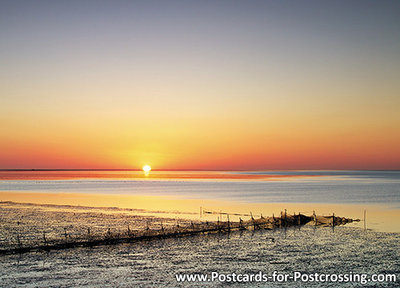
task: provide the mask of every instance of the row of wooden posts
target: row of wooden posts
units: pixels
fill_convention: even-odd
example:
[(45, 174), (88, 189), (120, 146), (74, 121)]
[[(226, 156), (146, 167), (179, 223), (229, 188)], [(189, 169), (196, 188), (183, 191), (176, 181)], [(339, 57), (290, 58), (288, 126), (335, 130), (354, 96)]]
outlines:
[[(17, 243), (18, 247), (6, 250), (0, 250), (0, 254), (4, 254), (20, 252), (26, 252), (34, 250), (40, 250), (59, 249), (80, 246), (92, 246), (106, 244), (117, 243), (159, 238), (178, 237), (206, 233), (222, 232), (226, 233), (235, 230), (246, 230), (250, 229), (254, 230), (303, 225), (312, 221), (316, 226), (329, 223), (320, 223), (314, 210), (312, 216), (307, 216), (300, 213), (288, 216), (286, 208), (281, 214), (279, 218), (274, 216), (265, 218), (261, 214), (259, 219), (255, 219), (252, 213), (248, 214), (217, 212), (200, 208), (200, 217), (204, 214), (220, 214), (215, 222), (205, 222), (195, 223), (191, 220), (190, 225), (181, 226), (177, 222), (176, 227), (165, 227), (161, 221), (161, 229), (157, 230), (150, 229), (148, 221), (145, 229), (133, 232), (128, 224), (126, 233), (112, 233), (110, 228), (108, 228), (106, 234), (99, 238), (99, 235), (93, 234), (89, 228), (87, 228), (87, 239), (78, 238), (74, 239), (67, 233), (67, 228), (64, 228), (64, 243), (59, 240), (48, 241), (45, 231), (43, 231), (43, 245), (29, 246), (23, 247), (19, 232), (17, 235)], [(338, 225), (354, 221), (353, 220), (344, 218), (336, 217), (333, 212), (332, 216), (322, 218), (327, 219), (332, 218), (330, 225), (334, 227), (338, 222)], [(250, 220), (245, 221), (240, 217), (238, 222), (230, 222), (230, 215), (241, 216), (250, 216)], [(223, 222), (219, 217), (226, 214), (227, 221)], [(364, 221), (365, 219), (365, 211), (364, 213)]]
[[(251, 211), (250, 214), (246, 214), (230, 213), (236, 215), (250, 216), (253, 224), (244, 226), (242, 218), (239, 218), (239, 230), (245, 230), (252, 226), (254, 230), (259, 229), (259, 225), (257, 225)], [(279, 227), (287, 226), (287, 209), (285, 209), (283, 213), (281, 210), (281, 217), (277, 219), (279, 219)], [(231, 223), (229, 213), (219, 212), (218, 214), (227, 216), (227, 226), (226, 230), (231, 232)], [(201, 206), (200, 211), (201, 218), (205, 214), (214, 214), (217, 212), (205, 211), (204, 211)], [(312, 217), (316, 227), (318, 225), (318, 219), (314, 210)], [(17, 234), (17, 242), (19, 247), (23, 246), (22, 245), (21, 240), (19, 234)], [(134, 236), (128, 224), (127, 231), (127, 236)], [(68, 241), (68, 237), (67, 228), (64, 228), (64, 235), (65, 241)], [(90, 227), (88, 227), (87, 232), (88, 240), (92, 238)], [(112, 233), (109, 227), (106, 234), (106, 237), (110, 238), (112, 237)], [(45, 231), (43, 231), (43, 240), (46, 245), (48, 244)], [(333, 212), (331, 225), (335, 227), (335, 215)], [(301, 225), (301, 215), (299, 212), (297, 219), (298, 222), (297, 225)], [(218, 217), (217, 222), (217, 226), (221, 227), (220, 217)], [(164, 233), (165, 231), (163, 224), (161, 221), (161, 232)], [(195, 230), (194, 224), (192, 220), (191, 225), (192, 230)], [(273, 213), (272, 218), (274, 222), (277, 221)], [(144, 230), (149, 231), (150, 229), (148, 223), (147, 224), (147, 228)], [(364, 224), (366, 212), (364, 209)], [(205, 223), (208, 227), (209, 223), (210, 222), (206, 221)], [(179, 224), (177, 224), (177, 229), (181, 228)], [(261, 213), (261, 219), (265, 219)], [(221, 228), (220, 231), (225, 230)], [(296, 215), (294, 212), (294, 218)], [(261, 224), (266, 224), (265, 222)]]
[[(250, 216), (253, 221), (254, 219), (253, 214), (250, 210), (250, 214), (229, 213), (223, 212), (222, 211), (218, 212), (210, 210), (206, 210), (202, 207), (200, 207), (200, 219), (205, 214), (219, 214), (220, 216), (225, 215), (227, 216), (228, 226), (230, 221), (229, 219), (229, 215), (240, 216)], [(287, 219), (288, 215), (287, 213), (287, 209), (284, 209), (284, 213), (282, 210), (280, 213), (281, 214), (280, 218), (281, 222), (280, 226), (284, 226), (287, 225)], [(297, 225), (301, 225), (301, 214), (299, 211), (299, 214), (294, 213), (292, 217), (297, 217), (298, 221)], [(315, 226), (318, 226), (318, 220), (315, 211), (313, 211), (312, 218), (315, 224)], [(331, 225), (335, 227), (335, 213), (333, 213), (331, 217), (332, 217)], [(366, 212), (364, 209), (364, 224), (365, 222)], [(276, 219), (273, 212), (272, 217), (275, 222)], [(264, 218), (262, 214), (260, 214), (260, 218)], [(240, 221), (242, 221), (241, 217), (240, 219), (239, 217)], [(219, 221), (219, 216), (218, 218), (218, 223)]]

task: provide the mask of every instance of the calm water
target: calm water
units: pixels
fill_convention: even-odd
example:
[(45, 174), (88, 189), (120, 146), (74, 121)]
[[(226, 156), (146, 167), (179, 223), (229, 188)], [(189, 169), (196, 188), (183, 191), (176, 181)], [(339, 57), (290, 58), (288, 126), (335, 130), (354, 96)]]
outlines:
[[(400, 233), (388, 233), (347, 226), (331, 228), (305, 226), (293, 229), (279, 229), (272, 231), (249, 231), (209, 235), (89, 248), (70, 249), (45, 253), (0, 256), (0, 287), (209, 287), (225, 287), (227, 283), (210, 282), (178, 283), (175, 279), (175, 273), (256, 273), (260, 271), (270, 275), (275, 271), (289, 274), (295, 271), (310, 273), (364, 273), (369, 274), (388, 273), (397, 275), (397, 282), (369, 283), (365, 285), (358, 283), (300, 283), (296, 282), (228, 284), (235, 287), (400, 287)], [(157, 172), (146, 178), (138, 172), (87, 172), (28, 172), (13, 174), (0, 171), (0, 191), (41, 192), (56, 193), (60, 192), (173, 196), (185, 199), (209, 199), (234, 200), (245, 203), (290, 202), (317, 203), (380, 203), (396, 208), (400, 208), (400, 171), (362, 171), (224, 172)], [(23, 241), (39, 238), (44, 228), (50, 236), (63, 233), (65, 226), (71, 231), (85, 230), (89, 225), (95, 225), (100, 232), (110, 226), (114, 229), (126, 229), (127, 222), (140, 224), (143, 218), (133, 215), (134, 211), (126, 215), (122, 213), (114, 214), (88, 207), (50, 208), (37, 205), (25, 206), (3, 203), (0, 209), (2, 245), (13, 245), (18, 228), (24, 236)], [(14, 219), (22, 219), (22, 224), (16, 226)], [(155, 219), (154, 225), (158, 225), (159, 219)]]
[[(0, 286), (5, 287), (203, 287), (225, 287), (228, 283), (209, 282), (177, 283), (175, 279), (175, 273), (201, 273), (210, 274), (215, 271), (219, 273), (257, 273), (261, 271), (269, 275), (276, 271), (283, 273), (291, 273), (297, 271), (308, 273), (364, 273), (368, 274), (391, 273), (400, 277), (400, 234), (369, 232), (349, 227), (323, 228), (304, 227), (299, 229), (278, 230), (274, 231), (236, 232), (229, 235), (220, 234), (126, 244), (89, 248), (81, 248), (45, 253), (33, 253), (0, 257)], [(302, 284), (298, 282), (276, 283), (229, 283), (234, 287), (393, 287), (399, 287), (400, 281), (395, 282), (371, 283), (364, 285), (357, 283), (310, 283)]]
[[(0, 172), (0, 191), (48, 192), (55, 193), (63, 192), (84, 193), (147, 195), (154, 195), (173, 196), (188, 199), (208, 199), (231, 200), (250, 203), (288, 202), (299, 203), (340, 203), (355, 204), (359, 203), (388, 204), (396, 208), (400, 208), (400, 171), (290, 171), (240, 172), (152, 172), (149, 178), (143, 177), (140, 172), (86, 172), (45, 172), (32, 175), (33, 172), (21, 172), (12, 179), (7, 178), (12, 172)], [(266, 178), (253, 178), (265, 176)]]

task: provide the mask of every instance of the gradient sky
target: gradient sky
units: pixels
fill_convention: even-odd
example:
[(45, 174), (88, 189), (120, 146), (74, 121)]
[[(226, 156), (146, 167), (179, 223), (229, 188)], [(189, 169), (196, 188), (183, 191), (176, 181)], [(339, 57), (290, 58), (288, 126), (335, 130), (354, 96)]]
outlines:
[(0, 168), (138, 168), (147, 163), (156, 169), (400, 169), (400, 1), (150, 1), (12, 1), (0, 2)]

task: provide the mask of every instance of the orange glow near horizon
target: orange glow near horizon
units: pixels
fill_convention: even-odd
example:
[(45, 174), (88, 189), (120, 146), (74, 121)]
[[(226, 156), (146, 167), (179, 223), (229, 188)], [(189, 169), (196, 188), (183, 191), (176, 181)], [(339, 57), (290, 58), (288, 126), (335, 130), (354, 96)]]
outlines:
[[(313, 129), (297, 124), (297, 131), (282, 123), (279, 128), (261, 124), (257, 126), (251, 125), (247, 129), (239, 124), (226, 124), (208, 129), (203, 125), (186, 123), (197, 128), (192, 131), (186, 130), (177, 122), (174, 133), (173, 123), (168, 129), (172, 135), (159, 135), (156, 129), (144, 131), (136, 128), (136, 139), (128, 139), (122, 135), (115, 135), (115, 144), (107, 137), (114, 132), (105, 130), (101, 134), (88, 137), (85, 130), (79, 134), (64, 134), (51, 128), (47, 130), (48, 135), (28, 135), (24, 133), (19, 134), (19, 129), (11, 135), (5, 134), (0, 145), (0, 169), (20, 168), (25, 169), (40, 169), (65, 168), (70, 169), (89, 168), (132, 169), (143, 166), (143, 159), (147, 159), (160, 170), (168, 169), (201, 170), (254, 170), (277, 169), (399, 169), (400, 157), (400, 138), (394, 133), (390, 133), (390, 129), (385, 130), (380, 127), (355, 132), (343, 123), (339, 129), (324, 130)], [(325, 127), (330, 122), (326, 118)], [(72, 135), (74, 139), (66, 139)]]

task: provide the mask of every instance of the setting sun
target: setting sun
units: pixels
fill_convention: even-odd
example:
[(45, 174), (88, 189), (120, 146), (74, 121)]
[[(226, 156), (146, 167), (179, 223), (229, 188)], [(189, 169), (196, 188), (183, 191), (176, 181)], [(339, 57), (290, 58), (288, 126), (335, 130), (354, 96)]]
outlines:
[(151, 171), (151, 167), (148, 165), (144, 165), (146, 166), (143, 166), (142, 170), (146, 173), (149, 173)]

